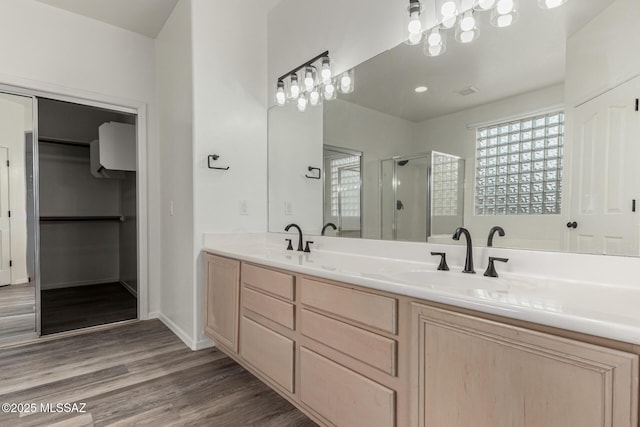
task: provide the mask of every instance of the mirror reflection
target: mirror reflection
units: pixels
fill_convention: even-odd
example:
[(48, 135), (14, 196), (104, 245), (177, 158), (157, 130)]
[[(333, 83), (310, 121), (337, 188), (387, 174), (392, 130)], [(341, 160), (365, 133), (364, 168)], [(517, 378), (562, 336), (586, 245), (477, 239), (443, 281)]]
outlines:
[[(640, 255), (640, 216), (635, 201), (640, 199), (640, 174), (633, 165), (640, 156), (633, 141), (640, 137), (640, 126), (635, 107), (640, 90), (640, 59), (631, 53), (640, 48), (640, 6), (632, 0), (595, 0), (587, 2), (571, 1), (556, 10), (541, 10), (535, 2), (520, 2), (520, 20), (508, 28), (491, 27), (488, 14), (477, 15), (481, 36), (471, 43), (458, 43), (451, 36), (443, 56), (426, 57), (421, 46), (400, 45), (355, 67), (355, 91), (302, 113), (290, 105), (269, 110), (269, 231), (280, 232), (290, 221), (301, 224), (306, 234), (320, 234), (325, 223), (335, 223), (337, 230), (325, 229), (326, 235), (449, 243), (455, 226), (463, 225), (471, 231), (475, 243), (484, 243), (492, 226), (503, 226), (506, 236), (495, 236), (494, 246), (622, 255)], [(332, 173), (326, 152), (360, 152), (359, 183), (342, 183), (336, 168)], [(435, 176), (447, 167), (435, 162), (438, 157), (458, 166), (458, 174)], [(305, 177), (308, 167), (322, 167), (322, 183)], [(340, 204), (360, 207), (341, 210)]]
[(34, 267), (34, 242), (33, 141), (33, 99), (29, 97), (0, 93), (0, 325), (0, 342), (16, 336), (36, 333), (36, 299)]

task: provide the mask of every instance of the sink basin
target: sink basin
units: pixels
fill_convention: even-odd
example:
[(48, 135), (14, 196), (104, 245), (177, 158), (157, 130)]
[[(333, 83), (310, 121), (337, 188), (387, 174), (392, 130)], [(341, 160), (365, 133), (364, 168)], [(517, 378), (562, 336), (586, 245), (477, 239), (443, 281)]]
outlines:
[(485, 277), (480, 273), (474, 275), (451, 272), (419, 270), (401, 272), (385, 274), (384, 276), (386, 280), (418, 286), (424, 286), (436, 289), (473, 289), (496, 290), (506, 290), (510, 288), (507, 283), (499, 278), (493, 278)]

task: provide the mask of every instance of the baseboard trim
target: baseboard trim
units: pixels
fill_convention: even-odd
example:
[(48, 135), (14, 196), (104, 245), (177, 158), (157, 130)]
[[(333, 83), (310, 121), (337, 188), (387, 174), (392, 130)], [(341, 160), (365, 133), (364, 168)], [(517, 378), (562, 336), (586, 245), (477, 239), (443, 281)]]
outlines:
[(149, 313), (149, 317), (151, 318), (151, 315), (157, 315), (157, 318), (168, 328), (190, 348), (190, 349), (195, 350), (195, 346), (193, 340), (189, 336), (189, 335), (170, 319), (160, 312)]
[(214, 341), (206, 337), (196, 342), (194, 347), (193, 350), (195, 351), (202, 350), (216, 346)]
[(47, 290), (67, 288), (95, 285), (105, 284), (112, 283), (119, 283), (121, 279), (117, 278), (112, 279), (107, 279), (95, 281), (69, 282), (65, 283), (47, 284), (41, 284), (41, 290)]
[(138, 296), (137, 290), (132, 287), (126, 282), (121, 280), (121, 281), (118, 282), (128, 291), (135, 297), (137, 298)]

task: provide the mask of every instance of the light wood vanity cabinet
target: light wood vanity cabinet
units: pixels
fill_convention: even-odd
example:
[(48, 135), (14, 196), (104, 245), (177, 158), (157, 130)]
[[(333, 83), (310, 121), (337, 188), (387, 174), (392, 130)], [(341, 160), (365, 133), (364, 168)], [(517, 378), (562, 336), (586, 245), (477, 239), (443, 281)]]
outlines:
[(238, 326), (240, 262), (229, 258), (206, 254), (205, 259), (206, 291), (205, 332), (219, 344), (237, 354), (238, 348)]
[(413, 405), (414, 425), (429, 427), (468, 427), (533, 426), (558, 427), (576, 426), (585, 427), (637, 427), (638, 381), (638, 356), (631, 354), (554, 336), (419, 304), (412, 304), (412, 351)]
[[(606, 340), (598, 340), (611, 348), (534, 331), (539, 325), (521, 323), (520, 327), (485, 319), (488, 315), (436, 305), (401, 296), (255, 265), (207, 254), (207, 313), (206, 331), (227, 353), (321, 425), (339, 427), (361, 426), (400, 427), (500, 427), (504, 426), (585, 427), (638, 427), (638, 346), (619, 346)], [(572, 337), (589, 341), (587, 337), (573, 333)]]

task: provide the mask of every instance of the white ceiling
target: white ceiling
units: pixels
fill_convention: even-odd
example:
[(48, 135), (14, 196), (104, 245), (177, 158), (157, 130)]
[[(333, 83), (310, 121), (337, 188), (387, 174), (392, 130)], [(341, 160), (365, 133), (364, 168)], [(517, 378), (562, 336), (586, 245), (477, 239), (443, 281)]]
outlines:
[(36, 0), (67, 11), (82, 15), (131, 31), (153, 38), (157, 36), (179, 0)]
[[(341, 97), (346, 100), (384, 113), (416, 122), (443, 115), (563, 82), (565, 71), (565, 48), (567, 36), (575, 32), (610, 4), (614, 0), (573, 0), (558, 9), (550, 10), (539, 9), (535, 0), (520, 1), (520, 19), (511, 28), (501, 29), (492, 27), (489, 22), (489, 12), (481, 13), (479, 22), (480, 38), (466, 46), (454, 40), (452, 29), (447, 32), (447, 51), (440, 57), (427, 57), (422, 52), (422, 46), (399, 45), (357, 66), (355, 78), (356, 89), (354, 93)], [(468, 86), (474, 86), (480, 92), (464, 97), (457, 93)], [(418, 95), (414, 90), (417, 86), (427, 86), (430, 90)]]

